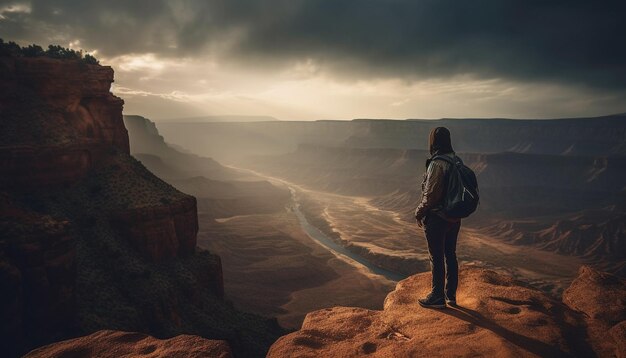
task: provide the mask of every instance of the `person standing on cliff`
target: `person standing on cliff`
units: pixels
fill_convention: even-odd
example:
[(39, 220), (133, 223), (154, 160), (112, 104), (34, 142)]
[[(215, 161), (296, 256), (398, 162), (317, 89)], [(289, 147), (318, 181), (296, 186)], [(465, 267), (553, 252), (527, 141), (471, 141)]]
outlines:
[(432, 290), (425, 298), (421, 298), (417, 301), (421, 306), (431, 308), (445, 308), (447, 304), (456, 305), (456, 292), (458, 284), (458, 264), (456, 254), (457, 239), (462, 220), (449, 218), (442, 212), (448, 184), (446, 179), (452, 165), (446, 160), (432, 158), (439, 156), (447, 156), (454, 161), (455, 157), (451, 142), (450, 131), (444, 127), (436, 127), (429, 134), (429, 148), (431, 157), (426, 161), (426, 169), (421, 186), (422, 190), (421, 200), (415, 211), (415, 218), (419, 227), (423, 227), (427, 241), (432, 275)]

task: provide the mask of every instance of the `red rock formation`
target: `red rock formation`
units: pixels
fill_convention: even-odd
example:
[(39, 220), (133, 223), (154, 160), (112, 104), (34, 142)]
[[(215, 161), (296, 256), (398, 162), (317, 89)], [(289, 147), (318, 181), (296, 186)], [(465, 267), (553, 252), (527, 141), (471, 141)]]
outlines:
[[(195, 251), (198, 224), (195, 198), (182, 194), (158, 179), (130, 157), (128, 135), (122, 119), (123, 101), (109, 92), (114, 73), (110, 67), (86, 64), (77, 60), (61, 60), (48, 58), (0, 57), (0, 226), (0, 311), (3, 319), (0, 323), (0, 354), (17, 355), (25, 349), (67, 337), (82, 320), (76, 319), (75, 270), (75, 242), (86, 239), (79, 236), (89, 232), (89, 220), (97, 220), (102, 216), (108, 218), (116, 229), (141, 252), (154, 262), (181, 256), (191, 256)], [(184, 293), (201, 305), (201, 291), (223, 296), (222, 272), (219, 260), (199, 259), (191, 262), (197, 270), (197, 284)], [(170, 297), (161, 297), (165, 313), (159, 322), (180, 327), (185, 323), (172, 307), (176, 306), (178, 293), (173, 291)], [(66, 194), (71, 186), (77, 187), (73, 203), (47, 197)], [(48, 210), (67, 213), (69, 219), (45, 215)], [(92, 195), (86, 199), (99, 202), (96, 212), (80, 195)], [(86, 209), (84, 215), (80, 211), (83, 204)]]
[[(110, 66), (90, 65), (77, 60), (63, 60), (41, 57), (37, 58), (11, 57), (0, 58), (0, 73), (3, 79), (0, 89), (0, 109), (7, 110), (17, 108), (24, 111), (28, 108), (19, 108), (34, 105), (45, 106), (48, 113), (47, 121), (55, 125), (65, 125), (67, 130), (76, 131), (74, 141), (109, 143), (129, 153), (128, 135), (123, 123), (122, 112), (123, 100), (113, 95), (109, 90), (113, 79), (113, 70)], [(56, 116), (50, 118), (50, 113)]]
[(198, 223), (196, 201), (194, 197), (188, 196), (183, 199), (174, 203), (153, 207), (132, 209), (113, 214), (112, 221), (118, 229), (137, 249), (145, 254), (154, 261), (159, 261), (179, 255), (188, 255), (194, 252), (196, 245), (196, 238), (198, 230)]
[[(109, 92), (113, 78), (113, 70), (109, 66), (89, 65), (77, 60), (61, 60), (48, 58), (2, 57), (0, 61), (0, 111), (2, 118), (0, 125), (8, 134), (0, 143), (0, 184), (21, 191), (42, 188), (52, 188), (75, 183), (91, 170), (117, 159), (109, 154), (113, 149), (129, 155), (129, 141), (122, 115), (123, 101)], [(135, 246), (155, 261), (193, 253), (196, 245), (196, 236), (198, 228), (196, 204), (195, 198), (185, 197), (178, 202), (149, 207), (134, 208), (111, 214), (118, 227)], [(43, 130), (39, 139), (33, 125)]]
[[(450, 307), (444, 310), (424, 309), (417, 304), (417, 299), (430, 290), (430, 273), (418, 274), (399, 282), (395, 290), (387, 296), (383, 311), (374, 311), (360, 308), (336, 307), (309, 313), (300, 330), (280, 338), (270, 349), (268, 357), (307, 356), (331, 356), (354, 357), (366, 355), (382, 357), (453, 356), (499, 356), (514, 357), (537, 356), (588, 356), (596, 354), (609, 356), (615, 349), (623, 349), (623, 341), (609, 338), (606, 330), (603, 337), (587, 331), (581, 314), (541, 292), (522, 283), (488, 270), (467, 267), (461, 269), (461, 284), (458, 294), (459, 307)], [(626, 289), (623, 283), (615, 287), (615, 291), (605, 291), (603, 282), (594, 288), (608, 295), (607, 300), (620, 300), (613, 294), (623, 295)], [(624, 320), (610, 331), (614, 336), (623, 337), (624, 325)], [(593, 299), (588, 287), (584, 289), (573, 288), (582, 298)], [(604, 345), (596, 344), (597, 340), (605, 341)], [(594, 307), (602, 302), (593, 302)]]
[(3, 137), (0, 141), (0, 160), (3, 170), (0, 174), (0, 183), (23, 189), (70, 184), (86, 174), (90, 168), (100, 163), (106, 148), (112, 146), (129, 154), (129, 141), (122, 117), (123, 100), (115, 96), (109, 91), (113, 78), (113, 71), (109, 66), (89, 65), (77, 60), (60, 60), (48, 58), (1, 57), (0, 62), (0, 112)]
[(86, 336), (56, 343), (33, 350), (24, 356), (29, 358), (58, 357), (86, 357), (115, 358), (145, 356), (156, 357), (184, 358), (193, 357), (232, 358), (232, 353), (227, 342), (219, 340), (210, 340), (190, 335), (181, 335), (173, 338), (162, 340), (140, 333), (103, 330)]
[(610, 274), (597, 271), (587, 266), (582, 266), (577, 277), (563, 294), (563, 301), (571, 308), (584, 314), (586, 324), (594, 348), (604, 356), (612, 356), (616, 352), (619, 357), (626, 357), (626, 281)]

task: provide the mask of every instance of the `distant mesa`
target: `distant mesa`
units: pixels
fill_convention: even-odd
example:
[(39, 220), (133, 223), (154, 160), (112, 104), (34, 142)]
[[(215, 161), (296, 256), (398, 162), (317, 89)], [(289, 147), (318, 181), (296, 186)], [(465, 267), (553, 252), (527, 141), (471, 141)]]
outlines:
[(225, 122), (208, 122), (196, 123), (172, 121), (158, 121), (159, 132), (171, 142), (182, 145), (197, 154), (207, 156), (224, 163), (237, 162), (250, 155), (268, 155), (283, 154), (294, 151), (300, 144), (339, 147), (413, 150), (426, 150), (429, 130), (437, 126), (445, 126), (451, 130), (456, 151), (460, 153), (490, 153), (513, 152), (528, 154), (593, 157), (620, 156), (626, 155), (626, 115), (612, 115), (602, 117), (544, 120), (470, 119), (414, 120), (381, 120), (377, 119), (312, 121)]
[(240, 115), (239, 115), (212, 115), (208, 116), (187, 117), (168, 119), (157, 120), (157, 122), (166, 122), (189, 123), (217, 122), (258, 122), (279, 121), (277, 118), (269, 116)]

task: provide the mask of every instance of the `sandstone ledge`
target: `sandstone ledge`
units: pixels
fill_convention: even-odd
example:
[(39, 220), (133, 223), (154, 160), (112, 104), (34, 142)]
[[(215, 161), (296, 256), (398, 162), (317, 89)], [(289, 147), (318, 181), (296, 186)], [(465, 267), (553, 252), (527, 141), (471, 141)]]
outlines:
[(93, 141), (114, 146), (129, 154), (128, 133), (123, 123), (122, 114), (123, 100), (113, 95), (110, 91), (114, 71), (109, 66), (89, 65), (77, 61), (46, 58), (2, 57), (0, 61), (0, 75), (3, 79), (0, 83), (0, 111), (3, 115), (0, 126), (4, 133), (0, 141), (1, 145), (29, 145), (39, 146), (43, 144), (59, 145), (64, 144), (74, 144), (85, 141)]
[[(398, 283), (396, 289), (386, 297), (383, 312), (359, 308), (335, 307), (308, 313), (300, 330), (280, 338), (270, 349), (268, 357), (307, 357), (336, 356), (347, 357), (368, 355), (382, 357), (443, 356), (578, 356), (623, 354), (623, 344), (611, 337), (623, 336), (624, 324), (618, 324), (603, 336), (588, 332), (584, 315), (539, 291), (523, 283), (489, 270), (465, 267), (461, 271), (458, 299), (459, 307), (436, 310), (421, 308), (416, 301), (430, 290), (430, 273), (425, 273), (412, 276)], [(579, 295), (589, 295), (592, 293), (579, 290)], [(624, 282), (618, 290), (624, 292)], [(605, 340), (604, 344), (598, 344), (597, 340)]]
[(104, 330), (89, 335), (52, 344), (33, 350), (24, 356), (29, 358), (76, 357), (88, 357), (115, 358), (143, 356), (148, 357), (200, 357), (229, 358), (233, 356), (227, 342), (219, 340), (209, 340), (201, 337), (189, 335), (181, 335), (168, 339), (159, 339), (139, 333)]
[(613, 356), (626, 357), (626, 296), (625, 281), (613, 275), (595, 270), (587, 266), (582, 266), (579, 271), (578, 277), (574, 280), (569, 288), (563, 292), (563, 301), (570, 307), (583, 315), (590, 341), (595, 351), (601, 356)]

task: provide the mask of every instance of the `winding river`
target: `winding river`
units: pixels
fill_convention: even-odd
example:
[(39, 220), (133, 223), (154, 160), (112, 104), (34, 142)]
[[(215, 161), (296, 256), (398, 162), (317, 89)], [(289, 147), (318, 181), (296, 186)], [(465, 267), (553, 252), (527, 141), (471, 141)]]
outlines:
[[(298, 201), (296, 189), (288, 185), (288, 187), (291, 193), (292, 203), (290, 207), (292, 211), (297, 217), (301, 227), (303, 230), (309, 237), (323, 246), (333, 253), (342, 255), (366, 267), (371, 273), (382, 276), (391, 281), (398, 281), (406, 278), (406, 276), (381, 268), (373, 264), (361, 256), (352, 252), (346, 248), (337, 243), (316, 227), (309, 223), (305, 216), (300, 209), (300, 205)], [(284, 180), (282, 184), (286, 184)]]

